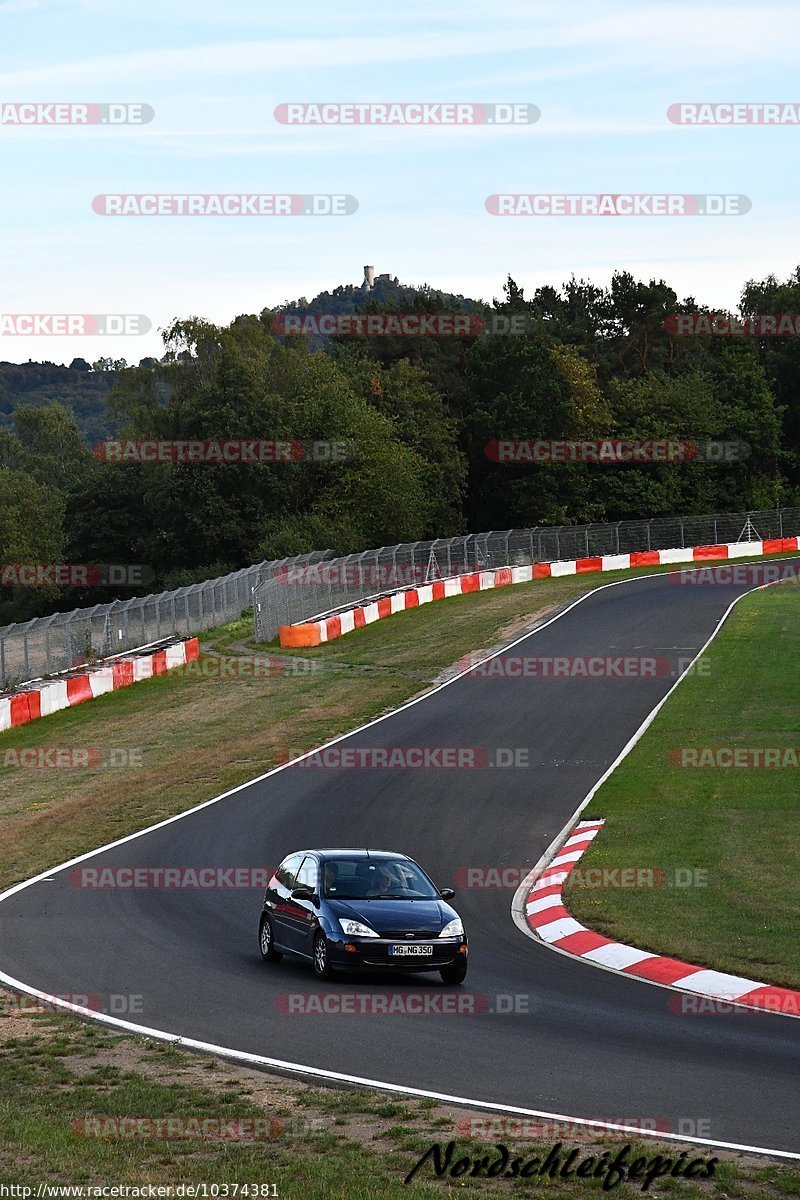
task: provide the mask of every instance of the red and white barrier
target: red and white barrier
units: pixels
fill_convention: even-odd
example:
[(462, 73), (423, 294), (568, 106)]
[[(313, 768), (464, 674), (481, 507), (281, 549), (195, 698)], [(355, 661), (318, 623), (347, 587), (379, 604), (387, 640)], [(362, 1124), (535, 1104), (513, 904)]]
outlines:
[[(800, 991), (784, 988), (706, 968), (621, 943), (589, 929), (573, 918), (567, 907), (563, 892), (577, 863), (591, 846), (604, 824), (604, 819), (579, 821), (549, 863), (529, 886), (525, 902), (525, 918), (528, 926), (538, 939), (570, 955), (624, 974), (667, 986), (711, 1001), (745, 1006), (800, 1017)], [(676, 1011), (705, 1011), (687, 1003)]]
[(447, 597), (544, 578), (701, 561), (719, 561), (789, 552), (800, 548), (800, 537), (787, 538), (599, 556), (513, 567), (507, 567), (461, 575), (388, 595), (366, 606), (360, 606), (321, 620), (280, 627), (279, 635), (281, 647), (316, 646), (398, 612)]
[(161, 650), (115, 661), (63, 678), (42, 682), (37, 688), (0, 698), (0, 732), (87, 701), (147, 678), (164, 674), (169, 670), (199, 657), (199, 643), (197, 638), (191, 638), (171, 645)]

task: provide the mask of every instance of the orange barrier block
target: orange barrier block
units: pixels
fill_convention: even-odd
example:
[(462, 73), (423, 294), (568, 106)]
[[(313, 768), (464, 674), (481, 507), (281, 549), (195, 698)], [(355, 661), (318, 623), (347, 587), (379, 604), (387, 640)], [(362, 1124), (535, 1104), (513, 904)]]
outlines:
[[(321, 644), (321, 637), (319, 623), (283, 626), (279, 628), (279, 641), (281, 646), (286, 648), (314, 646)], [(339, 618), (330, 618), (330, 620), (339, 621)], [(338, 631), (341, 633), (341, 626)]]
[(512, 572), (511, 568), (497, 568), (494, 573), (494, 586), (499, 587), (513, 584), (512, 583)]
[(602, 571), (602, 557), (590, 557), (586, 558), (580, 558), (576, 560), (576, 573), (582, 573), (598, 571)]
[(644, 552), (632, 552), (630, 556), (631, 567), (640, 567), (660, 564), (660, 557), (658, 551), (648, 551)]
[(551, 577), (551, 563), (534, 563), (532, 575), (533, 579)]
[(724, 545), (701, 546), (693, 548), (693, 557), (695, 560), (728, 559), (728, 547), (725, 543)]

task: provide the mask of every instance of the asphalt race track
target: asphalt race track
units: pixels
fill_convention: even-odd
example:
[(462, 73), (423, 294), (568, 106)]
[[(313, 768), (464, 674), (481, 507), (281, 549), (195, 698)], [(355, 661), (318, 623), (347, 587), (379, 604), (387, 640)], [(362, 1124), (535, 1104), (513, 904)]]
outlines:
[[(48, 994), (142, 995), (139, 1024), (227, 1047), (319, 1068), (486, 1102), (593, 1119), (669, 1122), (669, 1128), (727, 1142), (799, 1153), (800, 1021), (768, 1014), (681, 1016), (667, 1006), (675, 993), (573, 961), (528, 939), (512, 922), (512, 890), (459, 889), (455, 900), (471, 938), (470, 972), (462, 988), (443, 989), (437, 975), (316, 982), (308, 965), (290, 961), (264, 966), (256, 948), (261, 894), (250, 890), (81, 890), (61, 871), (8, 897), (0, 905), (0, 971)], [(465, 866), (533, 866), (660, 698), (711, 634), (733, 598), (750, 588), (675, 586), (675, 574), (630, 580), (598, 591), (500, 656), (655, 655), (670, 659), (671, 674), (649, 679), (463, 678), (336, 744), (340, 746), (451, 747), (529, 748), (528, 768), (390, 769), (286, 767), (203, 809), (92, 858), (91, 866), (263, 866), (305, 846), (366, 845), (408, 852), (444, 887)], [(492, 1011), (454, 1015), (345, 1015), (286, 1013), (286, 994), (444, 992), (479, 992)], [(498, 996), (527, 997), (528, 1012), (506, 1013)]]

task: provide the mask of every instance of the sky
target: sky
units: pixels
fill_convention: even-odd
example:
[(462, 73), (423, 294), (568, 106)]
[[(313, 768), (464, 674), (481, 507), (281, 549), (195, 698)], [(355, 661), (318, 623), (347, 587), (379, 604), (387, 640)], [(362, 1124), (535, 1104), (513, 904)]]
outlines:
[[(163, 352), (159, 330), (177, 317), (200, 316), (217, 323), (361, 279), (365, 263), (412, 283), (485, 299), (499, 298), (508, 273), (529, 293), (542, 284), (558, 285), (575, 275), (604, 285), (618, 268), (644, 279), (663, 278), (683, 297), (734, 312), (747, 279), (789, 275), (800, 260), (796, 238), (799, 125), (685, 127), (667, 119), (668, 106), (682, 102), (800, 102), (795, 81), (800, 9), (796, 4), (620, 2), (525, 0), (385, 4), (356, 0), (340, 6), (313, 0), (283, 6), (250, 0), (0, 0), (0, 232), (0, 359), (8, 361), (123, 358), (132, 363)], [(494, 193), (745, 194), (753, 204), (747, 214), (716, 216), (493, 216), (484, 201)], [(282, 124), (273, 115), (280, 104), (327, 102), (535, 104), (539, 121), (516, 125), (320, 126)], [(359, 205), (350, 215), (107, 216), (92, 208), (98, 194), (348, 195)], [(10, 122), (21, 103), (149, 105), (147, 124), (23, 125)], [(35, 336), (18, 336), (25, 314), (141, 315), (150, 332), (63, 335), (55, 322), (40, 322)]]

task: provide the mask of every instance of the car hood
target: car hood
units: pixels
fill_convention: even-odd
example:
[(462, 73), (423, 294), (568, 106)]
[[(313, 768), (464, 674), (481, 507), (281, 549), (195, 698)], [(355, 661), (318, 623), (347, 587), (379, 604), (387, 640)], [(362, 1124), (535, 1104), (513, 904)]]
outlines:
[(425, 930), (438, 931), (457, 916), (456, 912), (443, 900), (330, 900), (326, 902), (337, 918), (348, 918), (362, 921), (378, 933), (402, 930), (410, 931)]

